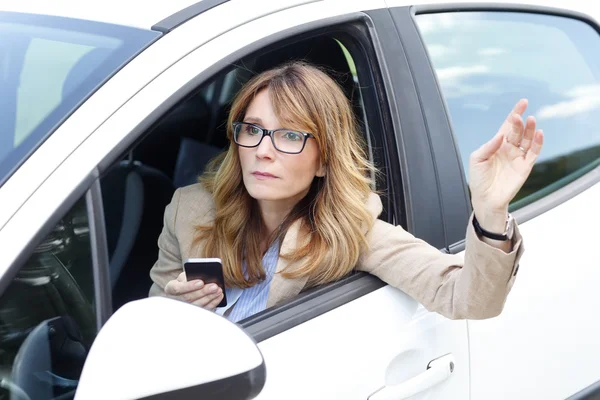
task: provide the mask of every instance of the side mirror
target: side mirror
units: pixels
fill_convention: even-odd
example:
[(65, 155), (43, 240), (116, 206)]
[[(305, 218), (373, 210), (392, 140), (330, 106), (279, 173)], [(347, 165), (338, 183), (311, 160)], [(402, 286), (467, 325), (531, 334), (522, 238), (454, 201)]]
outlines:
[(124, 304), (103, 326), (93, 344), (86, 360), (74, 400), (105, 399), (168, 399), (181, 398), (216, 399), (252, 399), (260, 393), (266, 380), (266, 369), (262, 355), (255, 343), (239, 326), (214, 313), (195, 306), (172, 299), (153, 297)]

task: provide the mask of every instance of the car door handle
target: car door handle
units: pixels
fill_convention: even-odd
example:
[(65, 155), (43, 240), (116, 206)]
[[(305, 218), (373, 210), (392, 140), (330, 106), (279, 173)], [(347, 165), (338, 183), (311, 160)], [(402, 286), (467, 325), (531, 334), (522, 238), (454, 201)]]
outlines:
[(399, 384), (395, 385), (386, 386), (380, 389), (368, 397), (368, 400), (396, 400), (405, 399), (431, 388), (449, 378), (454, 371), (454, 359), (451, 353), (430, 361), (426, 370), (420, 374)]

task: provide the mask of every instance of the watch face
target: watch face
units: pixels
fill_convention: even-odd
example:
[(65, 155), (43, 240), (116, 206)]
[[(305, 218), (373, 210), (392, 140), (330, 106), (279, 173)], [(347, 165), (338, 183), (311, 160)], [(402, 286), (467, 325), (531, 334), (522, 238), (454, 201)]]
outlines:
[(515, 222), (514, 218), (509, 214), (508, 220), (507, 223), (506, 235), (510, 241), (511, 240), (512, 240), (514, 234)]

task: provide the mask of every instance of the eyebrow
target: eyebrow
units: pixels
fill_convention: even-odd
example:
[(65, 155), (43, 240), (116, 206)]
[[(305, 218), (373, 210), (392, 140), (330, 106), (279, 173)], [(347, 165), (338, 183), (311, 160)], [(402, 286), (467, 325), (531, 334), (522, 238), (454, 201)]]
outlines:
[[(255, 124), (261, 127), (261, 128), (265, 128), (261, 118), (259, 117), (255, 117), (251, 116), (249, 117), (244, 117), (243, 120), (244, 123), (250, 123)], [(296, 130), (298, 129), (292, 128), (287, 128), (282, 127), (275, 129), (283, 129)], [(297, 131), (304, 132), (303, 130), (299, 130)]]
[(245, 117), (243, 122), (254, 123), (258, 124), (262, 126), (262, 120), (258, 117)]

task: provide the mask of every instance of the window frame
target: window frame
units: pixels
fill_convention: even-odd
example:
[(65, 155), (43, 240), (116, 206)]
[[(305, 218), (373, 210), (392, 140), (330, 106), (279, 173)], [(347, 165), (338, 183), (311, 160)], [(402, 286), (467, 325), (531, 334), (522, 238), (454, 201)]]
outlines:
[[(451, 3), (432, 5), (418, 5), (406, 7), (396, 7), (390, 10), (404, 17), (405, 24), (395, 24), (400, 32), (412, 32), (414, 45), (407, 49), (407, 55), (413, 64), (418, 65), (419, 74), (415, 74), (416, 84), (423, 88), (420, 92), (421, 103), (428, 105), (427, 110), (437, 110), (439, 115), (426, 114), (428, 131), (438, 173), (443, 174), (448, 171), (456, 171), (457, 163), (461, 173), (445, 174), (445, 178), (439, 181), (444, 191), (450, 195), (444, 197), (444, 220), (446, 226), (451, 227), (453, 234), (447, 241), (448, 252), (457, 253), (465, 249), (464, 233), (468, 218), (463, 213), (455, 214), (456, 207), (467, 208), (469, 216), (472, 211), (465, 173), (462, 168), (462, 160), (453, 131), (449, 111), (427, 49), (415, 19), (417, 15), (448, 12), (512, 12), (529, 13), (564, 17), (578, 20), (590, 25), (600, 36), (600, 25), (588, 15), (574, 11), (543, 6), (512, 4), (461, 4)], [(561, 188), (512, 212), (518, 223), (522, 224), (567, 201), (600, 181), (600, 166), (593, 168)], [(436, 121), (440, 114), (445, 117), (445, 122)], [(463, 187), (463, 193), (456, 194), (456, 187)], [(443, 136), (436, 133), (433, 129), (443, 129)], [(434, 136), (441, 136), (444, 140), (435, 140)], [(463, 204), (456, 199), (465, 199)], [(454, 147), (454, 152), (447, 150)]]
[(90, 174), (68, 195), (57, 209), (53, 212), (52, 216), (43, 223), (41, 228), (22, 250), (17, 259), (0, 278), (0, 297), (4, 295), (21, 269), (28, 261), (37, 247), (53, 230), (63, 217), (68, 214), (78, 201), (85, 200), (87, 224), (89, 231), (89, 238), (91, 265), (90, 265), (93, 282), (94, 298), (93, 308), (95, 319), (94, 341), (101, 328), (111, 315), (112, 311), (110, 303), (110, 286), (108, 266), (108, 256), (104, 226), (101, 196), (97, 169)]
[(94, 169), (94, 181), (85, 193), (88, 213), (88, 221), (90, 233), (90, 239), (93, 271), (97, 326), (98, 332), (110, 317), (113, 311), (112, 304), (112, 295), (109, 265), (109, 258), (102, 195), (98, 169)]
[(64, 200), (60, 206), (53, 212), (52, 217), (45, 221), (34, 237), (22, 250), (18, 258), (0, 278), (0, 294), (4, 293), (22, 267), (29, 259), (36, 248), (54, 228), (57, 224), (81, 198), (85, 196), (86, 210), (90, 235), (91, 256), (94, 287), (96, 322), (96, 329), (99, 330), (112, 314), (112, 309), (110, 301), (110, 289), (108, 265), (108, 257), (102, 207), (102, 199), (99, 189), (98, 170), (88, 176)]

